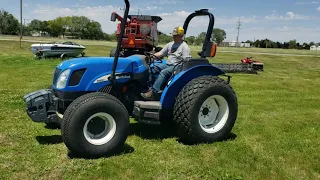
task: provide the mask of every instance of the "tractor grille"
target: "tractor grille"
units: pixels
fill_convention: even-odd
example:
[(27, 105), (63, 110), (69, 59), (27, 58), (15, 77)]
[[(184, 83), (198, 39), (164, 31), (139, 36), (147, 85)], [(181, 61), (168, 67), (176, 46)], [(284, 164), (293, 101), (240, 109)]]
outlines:
[(58, 77), (61, 71), (61, 69), (57, 68), (56, 68), (54, 72), (53, 81), (53, 85), (55, 85)]
[(110, 92), (112, 88), (113, 87), (109, 85), (107, 86), (106, 86), (100, 89), (99, 92), (107, 93), (111, 93)]

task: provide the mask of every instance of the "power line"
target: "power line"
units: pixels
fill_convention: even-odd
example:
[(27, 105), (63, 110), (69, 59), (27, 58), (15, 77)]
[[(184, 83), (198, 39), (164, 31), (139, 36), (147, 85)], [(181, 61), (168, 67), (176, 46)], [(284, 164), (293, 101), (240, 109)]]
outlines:
[(237, 30), (238, 28), (238, 33), (236, 41), (237, 41), (237, 44), (239, 44), (239, 35), (242, 23), (241, 25), (241, 22), (239, 17), (238, 23)]

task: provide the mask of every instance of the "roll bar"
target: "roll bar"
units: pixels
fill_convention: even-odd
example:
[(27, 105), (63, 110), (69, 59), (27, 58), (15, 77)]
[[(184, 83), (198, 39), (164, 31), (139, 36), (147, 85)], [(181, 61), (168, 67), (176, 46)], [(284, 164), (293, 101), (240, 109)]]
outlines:
[(109, 79), (112, 82), (116, 81), (115, 80), (115, 73), (119, 57), (120, 50), (123, 38), (125, 26), (127, 20), (130, 7), (130, 5), (129, 0), (124, 0), (125, 4), (126, 4), (126, 8), (124, 14), (124, 16), (121, 23), (121, 29), (119, 37), (115, 54), (114, 61), (112, 69), (111, 77), (110, 75)]
[(189, 24), (192, 19), (197, 16), (209, 16), (209, 25), (207, 31), (205, 40), (204, 40), (201, 54), (201, 58), (205, 58), (208, 54), (209, 53), (205, 53), (211, 50), (207, 48), (211, 48), (212, 44), (211, 40), (211, 36), (212, 34), (215, 21), (214, 15), (207, 10), (209, 9), (202, 9), (198, 10), (188, 16), (184, 23), (184, 26), (183, 26), (185, 33), (186, 34), (188, 27)]

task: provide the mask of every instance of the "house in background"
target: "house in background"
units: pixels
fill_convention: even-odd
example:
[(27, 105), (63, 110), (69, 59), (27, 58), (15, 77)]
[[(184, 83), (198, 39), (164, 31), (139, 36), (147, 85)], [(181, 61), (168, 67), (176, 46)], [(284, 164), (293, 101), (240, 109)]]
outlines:
[(31, 34), (33, 37), (48, 37), (51, 35), (47, 32), (43, 31), (32, 31)]
[(310, 46), (310, 50), (320, 51), (320, 46), (312, 45), (314, 46)]
[(237, 41), (222, 41), (224, 42), (220, 43), (220, 46), (223, 47), (241, 47), (250, 48), (251, 46), (251, 44), (249, 43), (240, 43), (242, 42), (237, 43)]

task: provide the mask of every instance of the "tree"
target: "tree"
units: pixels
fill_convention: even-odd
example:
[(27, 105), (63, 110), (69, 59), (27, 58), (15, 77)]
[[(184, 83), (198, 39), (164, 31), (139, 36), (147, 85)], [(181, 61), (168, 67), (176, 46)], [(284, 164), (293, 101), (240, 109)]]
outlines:
[(33, 31), (39, 32), (42, 31), (42, 21), (35, 19), (34, 20), (33, 19), (29, 25), (29, 28)]
[(0, 10), (0, 34), (17, 35), (20, 27), (19, 22), (13, 15), (6, 11), (2, 10)]
[(292, 49), (296, 49), (297, 48), (297, 44), (295, 38), (294, 40), (290, 40), (289, 43), (289, 48)]
[(310, 49), (310, 45), (307, 43), (303, 43), (302, 47), (304, 48), (302, 49)]
[(162, 33), (162, 34), (159, 35), (159, 43), (167, 43), (173, 40), (172, 39), (171, 37), (167, 35)]
[(48, 23), (49, 33), (52, 35), (50, 36), (57, 37), (63, 32), (63, 28), (61, 24), (56, 20), (49, 20)]
[(199, 42), (202, 42), (199, 44), (203, 43), (206, 37), (206, 32), (201, 32), (198, 36), (197, 38)]
[(86, 39), (94, 39), (96, 40), (103, 39), (103, 34), (100, 23), (99, 23), (95, 21), (91, 21), (93, 22), (89, 22), (86, 27), (87, 30), (85, 35), (83, 36), (82, 37)]
[(260, 43), (262, 42), (258, 39), (252, 44), (256, 47), (260, 47)]
[(217, 44), (218, 45), (226, 39), (226, 32), (222, 29), (218, 28), (214, 28), (213, 31), (212, 36), (212, 40), (216, 42)]
[(196, 39), (196, 37), (195, 36), (191, 36), (184, 39), (189, 43), (187, 44), (193, 45), (195, 43)]
[(255, 43), (253, 41), (248, 40), (244, 43), (250, 43), (248, 44), (252, 45)]
[(276, 48), (283, 48), (283, 47), (282, 43), (278, 42), (276, 42)]

